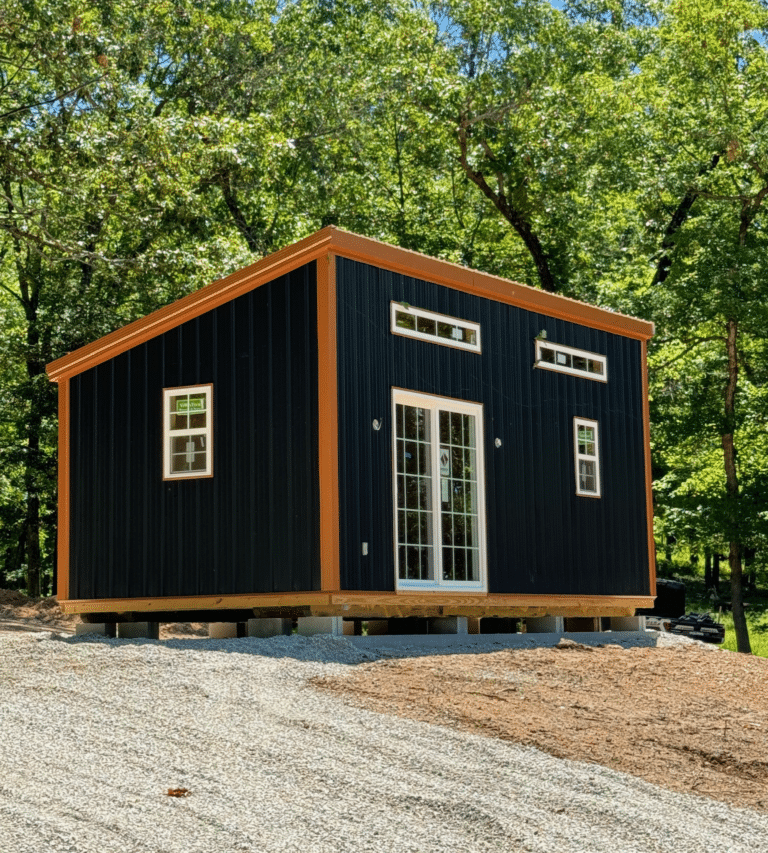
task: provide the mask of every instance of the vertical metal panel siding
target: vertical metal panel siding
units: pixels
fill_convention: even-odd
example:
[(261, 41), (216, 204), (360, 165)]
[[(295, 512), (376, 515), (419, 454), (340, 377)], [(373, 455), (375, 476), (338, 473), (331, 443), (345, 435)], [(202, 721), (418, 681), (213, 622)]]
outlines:
[[(71, 597), (86, 598), (224, 594), (319, 589), (319, 498), (317, 434), (317, 355), (316, 274), (314, 262), (184, 324), (72, 379), (72, 490)], [(162, 388), (213, 382), (214, 428), (214, 476), (208, 479), (169, 481), (162, 480)]]
[[(368, 590), (394, 590), (393, 520), (391, 474), (391, 388), (400, 387), (484, 404), (489, 591), (498, 593), (645, 594), (649, 592), (643, 441), (640, 342), (340, 258), (337, 291), (338, 315), (340, 520), (342, 588)], [(391, 299), (481, 324), (482, 355), (391, 334), (389, 306)], [(546, 329), (550, 341), (608, 355), (608, 384), (533, 368), (535, 336)], [(602, 499), (580, 497), (575, 494), (573, 422), (575, 415), (599, 420)], [(380, 432), (371, 429), (374, 417), (384, 421)], [(362, 556), (361, 542), (369, 542), (369, 556)]]

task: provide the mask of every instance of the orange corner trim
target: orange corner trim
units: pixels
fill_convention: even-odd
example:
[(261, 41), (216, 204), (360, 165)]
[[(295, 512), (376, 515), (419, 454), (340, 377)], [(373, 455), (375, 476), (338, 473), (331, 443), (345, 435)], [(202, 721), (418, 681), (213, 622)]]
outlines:
[(58, 417), (59, 421), (58, 444), (58, 506), (57, 529), (57, 596), (60, 602), (69, 598), (70, 527), (70, 384), (68, 379), (63, 379), (58, 386)]
[(653, 502), (652, 471), (650, 440), (650, 420), (649, 387), (647, 357), (647, 342), (643, 341), (641, 352), (642, 389), (643, 399), (644, 450), (645, 460), (645, 475), (646, 497), (647, 529), (650, 590), (652, 595), (656, 597), (656, 571)]
[(318, 417), (320, 516), (320, 547), (321, 591), (339, 590), (340, 586), (340, 544), (339, 521), (338, 452), (337, 353), (336, 320), (336, 263), (334, 255), (329, 252), (319, 257), (317, 263), (318, 386)]

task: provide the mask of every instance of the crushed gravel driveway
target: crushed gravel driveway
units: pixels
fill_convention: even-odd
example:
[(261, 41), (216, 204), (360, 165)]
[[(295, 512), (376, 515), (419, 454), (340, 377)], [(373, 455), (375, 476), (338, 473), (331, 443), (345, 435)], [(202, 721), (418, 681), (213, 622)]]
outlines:
[(701, 850), (758, 853), (768, 850), (768, 815), (686, 794), (674, 793), (601, 766), (558, 759), (529, 747), (359, 708), (307, 684), (311, 677), (338, 675), (376, 655), (340, 638), (292, 636), (269, 639), (136, 641), (60, 637), (49, 633), (0, 638), (0, 851), (11, 853), (211, 853), (279, 851), (506, 851), (645, 853)]

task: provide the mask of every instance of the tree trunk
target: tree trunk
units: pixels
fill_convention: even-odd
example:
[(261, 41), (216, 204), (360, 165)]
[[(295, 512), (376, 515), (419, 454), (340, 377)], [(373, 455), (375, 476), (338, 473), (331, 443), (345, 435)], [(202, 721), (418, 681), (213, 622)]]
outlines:
[[(661, 248), (662, 252), (658, 260), (654, 277), (651, 285), (661, 284), (668, 278), (672, 265), (672, 255), (675, 244), (675, 236), (685, 222), (699, 194), (696, 189), (689, 189), (673, 214), (664, 232)], [(700, 168), (699, 177), (703, 176), (708, 172), (713, 170), (719, 164), (720, 154), (715, 154), (710, 163)]]
[(744, 547), (743, 551), (744, 563), (745, 589), (753, 593), (756, 589), (756, 572), (754, 567), (756, 554), (756, 549), (753, 547)]
[[(27, 441), (25, 459), (26, 516), (24, 523), (24, 534), (26, 565), (26, 587), (28, 596), (39, 597), (41, 593), (42, 559), (40, 542), (41, 532), (40, 501), (38, 480), (40, 464), (40, 434), (42, 427), (42, 418), (41, 405), (33, 386), (29, 418), (27, 425)], [(42, 370), (42, 366), (33, 362), (28, 362), (28, 371), (30, 379), (34, 379)]]
[(719, 595), (720, 573), (720, 565), (722, 556), (718, 551), (713, 555), (712, 578), (712, 586)]
[(668, 566), (671, 566), (673, 554), (673, 545), (676, 544), (676, 540), (674, 536), (667, 534), (665, 541), (665, 559)]
[(732, 610), (738, 652), (751, 654), (751, 648), (744, 608), (743, 598), (741, 546), (739, 540), (739, 489), (735, 461), (735, 450), (733, 438), (735, 426), (735, 400), (738, 380), (737, 341), (738, 325), (735, 319), (729, 318), (726, 325), (727, 329), (728, 380), (725, 397), (725, 428), (722, 439), (726, 480), (726, 493), (729, 545), (729, 562), (731, 577), (731, 588)]
[(712, 569), (712, 552), (710, 547), (705, 547), (705, 554), (704, 577), (705, 588), (708, 592), (712, 587), (712, 580), (713, 576)]
[[(503, 189), (503, 177), (500, 172), (496, 174), (498, 190), (492, 188), (481, 171), (473, 169), (468, 160), (468, 136), (466, 127), (462, 124), (459, 128), (460, 162), (462, 168), (467, 176), (497, 208), (522, 240), (534, 263), (542, 289), (548, 292), (556, 293), (559, 289), (552, 272), (547, 255), (528, 217), (510, 201)], [(486, 147), (486, 153), (492, 158)]]
[(26, 579), (26, 593), (32, 597), (41, 597), (41, 567), (40, 532), (40, 503), (37, 493), (28, 496), (27, 505), (27, 516), (25, 522), (25, 546), (27, 560)]
[(17, 240), (16, 245), (16, 269), (19, 287), (19, 300), (24, 310), (26, 322), (26, 370), (29, 387), (29, 410), (25, 425), (26, 441), (24, 464), (24, 486), (26, 494), (26, 511), (21, 537), (24, 543), (26, 570), (26, 591), (29, 596), (39, 597), (41, 590), (42, 560), (40, 543), (41, 527), (39, 483), (40, 476), (40, 439), (44, 418), (44, 406), (41, 399), (39, 378), (45, 373), (45, 362), (41, 355), (40, 346), (39, 315), (40, 256), (24, 252)]

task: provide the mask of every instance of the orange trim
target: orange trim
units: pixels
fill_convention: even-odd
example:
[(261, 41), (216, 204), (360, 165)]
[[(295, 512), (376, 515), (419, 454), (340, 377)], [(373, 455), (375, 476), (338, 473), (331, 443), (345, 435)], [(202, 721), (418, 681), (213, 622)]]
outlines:
[(653, 337), (654, 328), (652, 323), (615, 312), (605, 310), (564, 296), (551, 293), (434, 258), (334, 228), (332, 248), (338, 255), (392, 270), (488, 298), (587, 326), (643, 340)]
[(643, 341), (641, 345), (641, 363), (643, 407), (644, 449), (645, 458), (647, 523), (647, 529), (650, 589), (652, 595), (656, 597), (656, 572), (653, 503), (652, 474), (650, 439), (650, 418), (649, 387), (647, 357), (647, 342)]
[(337, 359), (336, 316), (336, 263), (334, 254), (328, 253), (317, 258), (318, 383), (318, 420), (320, 507), (320, 565), (322, 590), (338, 590), (340, 586), (340, 542), (339, 519)]
[(64, 613), (144, 613), (192, 610), (229, 610), (306, 607), (319, 614), (353, 616), (364, 613), (387, 612), (391, 615), (419, 615), (442, 610), (447, 615), (480, 615), (506, 611), (530, 616), (549, 615), (631, 615), (637, 607), (653, 607), (653, 598), (648, 596), (551, 595), (493, 594), (478, 593), (448, 594), (372, 592), (368, 593), (341, 591), (227, 595), (221, 596), (184, 596), (161, 598), (129, 598), (74, 600), (61, 602)]
[(383, 243), (329, 226), (314, 234), (120, 329), (49, 364), (47, 370), (50, 379), (57, 382), (88, 369), (241, 295), (296, 268), (330, 253), (420, 278), (477, 295), (583, 325), (645, 341), (653, 336), (653, 324), (480, 272)]
[(58, 392), (58, 414), (59, 422), (58, 445), (58, 506), (57, 529), (57, 598), (62, 602), (69, 598), (70, 515), (70, 384), (67, 378), (59, 383)]
[(62, 603), (62, 610), (67, 613), (113, 612), (118, 613), (187, 610), (221, 610), (248, 609), (255, 606), (270, 607), (296, 607), (307, 606), (317, 603), (327, 603), (330, 598), (329, 593), (315, 592), (288, 593), (181, 596), (146, 598), (122, 598), (71, 600)]
[(170, 304), (46, 365), (49, 379), (56, 382), (65, 377), (78, 374), (233, 299), (261, 285), (271, 281), (317, 258), (326, 250), (331, 238), (330, 229), (324, 229), (259, 261)]

